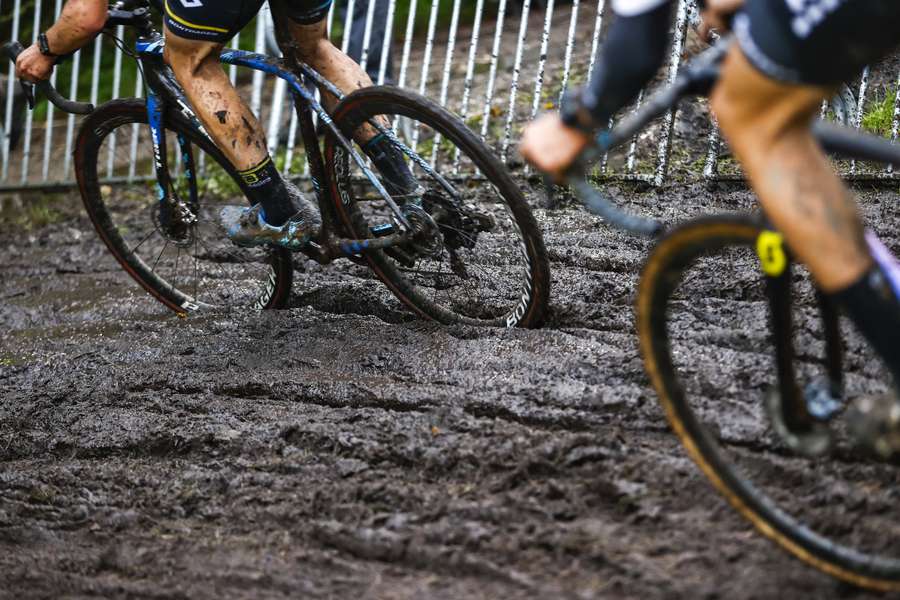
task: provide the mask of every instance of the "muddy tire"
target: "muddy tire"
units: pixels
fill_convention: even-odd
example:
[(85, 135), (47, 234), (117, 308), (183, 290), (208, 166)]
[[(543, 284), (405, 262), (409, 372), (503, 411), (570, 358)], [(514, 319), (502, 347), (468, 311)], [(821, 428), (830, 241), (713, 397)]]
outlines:
[[(751, 415), (765, 422), (765, 411), (746, 404), (737, 404), (726, 387), (737, 385), (746, 373), (747, 390), (774, 383), (773, 349), (766, 330), (767, 302), (765, 294), (724, 278), (712, 283), (699, 273), (705, 263), (716, 273), (723, 261), (745, 256), (744, 272), (754, 276), (745, 266), (757, 260), (754, 249), (762, 229), (759, 219), (737, 215), (703, 217), (678, 227), (663, 237), (644, 265), (636, 301), (637, 329), (645, 367), (674, 431), (700, 469), (731, 505), (763, 534), (800, 559), (826, 573), (857, 586), (879, 590), (900, 591), (900, 560), (884, 556), (889, 552), (896, 554), (896, 539), (888, 539), (895, 530), (880, 525), (844, 527), (849, 519), (858, 524), (888, 509), (885, 519), (890, 522), (897, 502), (892, 494), (895, 467), (859, 456), (844, 448), (839, 455), (810, 458), (793, 455), (784, 444), (779, 444), (767, 421), (758, 426), (734, 422), (735, 413), (748, 421)], [(759, 330), (751, 337), (736, 331), (743, 325), (736, 314), (718, 321), (700, 312), (704, 302), (720, 300), (683, 291), (694, 286), (715, 292), (724, 288), (741, 302), (758, 304), (755, 320)], [(704, 335), (717, 336), (718, 355), (711, 360), (722, 363), (747, 361), (751, 352), (760, 354), (756, 367), (770, 366), (768, 372), (749, 374), (739, 366), (732, 375), (718, 378), (705, 370), (704, 363), (677, 339)], [(845, 490), (856, 486), (870, 505), (847, 509), (852, 494)], [(711, 389), (705, 401), (692, 378), (695, 373)], [(739, 340), (743, 347), (737, 352), (725, 340)], [(806, 296), (814, 297), (813, 285), (806, 285)], [(884, 496), (883, 508), (876, 498), (876, 491)], [(795, 278), (794, 287), (800, 289), (803, 283)], [(839, 423), (829, 425), (837, 430)]]
[(78, 184), (86, 210), (99, 235), (124, 270), (155, 298), (179, 314), (210, 308), (247, 309), (267, 309), (283, 307), (290, 293), (292, 277), (291, 253), (281, 249), (243, 249), (232, 246), (218, 222), (218, 209), (225, 204), (246, 204), (234, 169), (212, 142), (196, 131), (181, 113), (169, 111), (166, 117), (168, 164), (176, 188), (185, 181), (176, 139), (181, 136), (189, 141), (196, 166), (198, 193), (197, 221), (181, 239), (174, 239), (159, 225), (153, 166), (153, 153), (144, 101), (136, 99), (112, 100), (96, 109), (84, 122), (80, 130), (74, 154)]
[[(480, 326), (535, 327), (543, 323), (551, 287), (548, 260), (540, 229), (522, 193), (500, 161), (462, 121), (437, 104), (414, 93), (391, 87), (373, 87), (359, 90), (345, 97), (334, 110), (334, 121), (348, 139), (366, 121), (379, 115), (389, 119), (401, 140), (434, 166), (435, 171), (452, 184), (465, 204), (493, 219), (494, 228), (463, 236), (467, 243), (454, 246), (452, 226), (439, 222), (444, 245), (428, 258), (417, 258), (413, 267), (385, 251), (371, 251), (363, 254), (370, 267), (400, 301), (419, 315), (445, 324), (460, 323)], [(369, 238), (375, 224), (389, 219), (371, 202), (361, 201), (360, 185), (371, 185), (356, 168), (343, 148), (330, 135), (326, 139), (326, 162), (332, 170), (330, 180), (337, 215), (350, 237)], [(410, 160), (410, 166), (423, 186), (441, 190), (438, 180)]]

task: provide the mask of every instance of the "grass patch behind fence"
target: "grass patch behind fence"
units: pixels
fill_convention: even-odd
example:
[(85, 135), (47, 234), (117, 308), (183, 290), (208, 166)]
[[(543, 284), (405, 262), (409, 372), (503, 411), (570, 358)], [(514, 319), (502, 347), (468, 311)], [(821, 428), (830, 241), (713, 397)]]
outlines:
[(885, 89), (882, 95), (878, 98), (870, 102), (868, 109), (864, 112), (862, 119), (862, 128), (868, 131), (888, 138), (892, 134), (894, 107), (897, 91), (896, 86), (892, 86)]

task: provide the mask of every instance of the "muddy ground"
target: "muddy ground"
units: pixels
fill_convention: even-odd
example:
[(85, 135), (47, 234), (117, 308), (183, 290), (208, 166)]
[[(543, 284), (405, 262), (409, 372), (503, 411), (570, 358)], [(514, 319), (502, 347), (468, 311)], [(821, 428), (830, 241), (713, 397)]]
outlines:
[[(177, 318), (140, 291), (115, 264), (69, 196), (31, 214), (31, 226), (9, 216), (1, 232), (0, 329), (0, 597), (603, 598), (783, 598), (866, 597), (787, 556), (759, 536), (716, 495), (669, 431), (639, 360), (631, 310), (637, 274), (648, 245), (613, 232), (571, 204), (539, 211), (552, 261), (554, 288), (549, 324), (539, 331), (439, 327), (410, 317), (363, 268), (348, 264), (300, 267), (289, 311)], [(675, 219), (712, 209), (748, 209), (752, 198), (740, 189), (693, 187), (630, 195), (633, 208)], [(882, 231), (900, 231), (888, 192), (865, 192), (871, 217)]]

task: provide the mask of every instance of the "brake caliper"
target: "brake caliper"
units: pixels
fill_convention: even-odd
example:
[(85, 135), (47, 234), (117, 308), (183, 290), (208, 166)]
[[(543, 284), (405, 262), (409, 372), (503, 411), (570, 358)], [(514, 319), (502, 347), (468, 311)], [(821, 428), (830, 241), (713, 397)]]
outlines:
[(157, 226), (166, 238), (176, 244), (192, 244), (192, 228), (198, 221), (196, 214), (186, 203), (171, 196), (167, 196), (159, 205), (153, 208), (153, 212)]

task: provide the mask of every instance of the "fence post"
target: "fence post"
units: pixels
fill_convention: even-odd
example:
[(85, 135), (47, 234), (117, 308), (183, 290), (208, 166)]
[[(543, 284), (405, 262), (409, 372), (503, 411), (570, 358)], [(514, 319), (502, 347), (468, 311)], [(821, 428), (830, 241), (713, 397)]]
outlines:
[[(15, 65), (10, 61), (8, 65), (7, 92), (4, 126), (2, 177), (3, 181), (7, 181), (8, 177), (10, 141), (13, 111), (13, 98), (16, 80), (15, 73)], [(18, 39), (20, 24), (21, 0), (15, 0), (13, 10), (13, 19), (11, 39), (16, 40)]]
[[(28, 177), (30, 153), (31, 147), (31, 138), (33, 123), (33, 111), (28, 110), (26, 117), (26, 123), (21, 172), (21, 183), (25, 183)], [(40, 27), (41, 0), (35, 0), (35, 10), (33, 22), (32, 45), (37, 41), (37, 37)]]
[(384, 83), (387, 69), (388, 59), (391, 54), (391, 45), (393, 37), (393, 31), (396, 6), (396, 0), (390, 0), (388, 6), (388, 11), (386, 17), (384, 35), (379, 65), (377, 84), (382, 86)]
[[(68, 179), (71, 166), (72, 150), (72, 145), (74, 141), (74, 135), (75, 115), (70, 113), (67, 117), (65, 150), (64, 153), (63, 181)], [(82, 51), (78, 50), (73, 57), (69, 94), (70, 99), (77, 102), (78, 90), (78, 82), (80, 71), (80, 62)], [(140, 76), (137, 80), (141, 81)]]
[(483, 110), (482, 126), (480, 134), (484, 140), (487, 136), (496, 80), (500, 49), (505, 18), (505, 13), (507, 0), (501, 0), (498, 9), (496, 28), (492, 48), (488, 82), (485, 94), (485, 100)]
[[(667, 82), (669, 84), (673, 83), (679, 70), (686, 31), (688, 16), (688, 0), (679, 0), (676, 17), (675, 32), (673, 38)], [(671, 140), (677, 108), (674, 108), (666, 113), (660, 135), (658, 150), (658, 160), (657, 167), (653, 182), (657, 187), (662, 185), (668, 172), (668, 165), (671, 146)]]
[(577, 19), (579, 11), (580, 0), (573, 0), (572, 6), (564, 60), (563, 75), (559, 97), (557, 104), (560, 106), (567, 90), (575, 41), (575, 37), (577, 30)]
[[(855, 129), (861, 129), (864, 110), (864, 104), (868, 86), (869, 74), (869, 66), (866, 66), (863, 71), (861, 76), (857, 104), (857, 109), (854, 124)], [(851, 161), (850, 174), (851, 176), (856, 174), (857, 168), (857, 162), (855, 159)]]
[(501, 160), (506, 164), (508, 157), (508, 151), (512, 128), (516, 113), (515, 106), (525, 40), (526, 39), (531, 0), (523, 0), (522, 11), (518, 36), (518, 40), (509, 97), (508, 110), (501, 153)]

